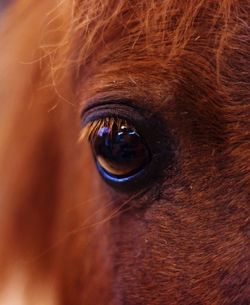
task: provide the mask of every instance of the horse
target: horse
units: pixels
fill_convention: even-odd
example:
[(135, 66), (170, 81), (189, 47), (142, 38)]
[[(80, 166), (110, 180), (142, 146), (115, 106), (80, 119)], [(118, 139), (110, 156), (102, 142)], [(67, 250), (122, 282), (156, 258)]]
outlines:
[(4, 1), (0, 18), (0, 34), (1, 40), (0, 73), (0, 196), (1, 200), (0, 227), (0, 304), (90, 305), (250, 305), (250, 206), (250, 103), (249, 94), (250, 68), (249, 3), (245, 0), (143, 0), (139, 1), (95, 0), (20, 0), (16, 1)]

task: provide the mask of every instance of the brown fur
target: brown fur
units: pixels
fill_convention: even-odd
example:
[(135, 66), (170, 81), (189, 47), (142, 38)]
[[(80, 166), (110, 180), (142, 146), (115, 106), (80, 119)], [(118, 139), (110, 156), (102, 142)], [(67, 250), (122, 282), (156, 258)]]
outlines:
[[(249, 21), (250, 6), (246, 0), (165, 0), (119, 1), (115, 0), (35, 1), (20, 0), (6, 10), (1, 20), (0, 96), (1, 100), (0, 157), (1, 233), (0, 254), (0, 298), (6, 294), (6, 286), (19, 271), (26, 276), (25, 289), (26, 304), (34, 304), (42, 291), (47, 291), (47, 282), (51, 288), (53, 304), (87, 304), (162, 305), (167, 304), (250, 305), (250, 244), (249, 239), (250, 141), (249, 56), (250, 52)], [(164, 176), (134, 194), (119, 191), (105, 184), (98, 175), (91, 157), (89, 145), (78, 141), (81, 132), (80, 114), (90, 100), (119, 99), (132, 99), (163, 120), (174, 142), (175, 152), (171, 167), (165, 169)]]

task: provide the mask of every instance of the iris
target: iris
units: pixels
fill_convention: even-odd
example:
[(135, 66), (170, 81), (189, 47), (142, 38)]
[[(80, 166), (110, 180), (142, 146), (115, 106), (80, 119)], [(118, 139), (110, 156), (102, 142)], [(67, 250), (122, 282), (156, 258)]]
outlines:
[(112, 177), (122, 178), (131, 176), (139, 172), (150, 160), (150, 152), (142, 136), (138, 132), (133, 125), (125, 120), (111, 118), (107, 118), (102, 121), (92, 122), (93, 126), (89, 137), (94, 155), (99, 169), (101, 173), (104, 172), (106, 177), (108, 175)]

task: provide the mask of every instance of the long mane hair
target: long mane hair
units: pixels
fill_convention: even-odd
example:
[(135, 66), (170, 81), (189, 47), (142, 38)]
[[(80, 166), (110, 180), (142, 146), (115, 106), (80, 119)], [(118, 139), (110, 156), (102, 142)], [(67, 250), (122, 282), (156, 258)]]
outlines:
[[(14, 303), (19, 291), (25, 291), (26, 304), (38, 304), (39, 298), (42, 304), (66, 304), (107, 305), (112, 303), (112, 258), (108, 244), (109, 233), (108, 216), (111, 210), (100, 209), (101, 197), (89, 171), (90, 156), (85, 143), (78, 142), (81, 130), (80, 117), (81, 105), (93, 92), (102, 93), (99, 87), (105, 76), (105, 71), (109, 71), (110, 83), (115, 84), (112, 80), (112, 70), (120, 64), (128, 76), (132, 68), (137, 75), (147, 75), (148, 71), (144, 71), (136, 64), (150, 63), (159, 67), (159, 79), (169, 76), (164, 72), (168, 66), (175, 81), (168, 79), (177, 89), (184, 78), (189, 81), (185, 86), (191, 91), (199, 83), (197, 94), (201, 94), (204, 84), (215, 102), (206, 109), (201, 105), (196, 109), (191, 100), (184, 106), (197, 112), (200, 119), (206, 119), (205, 110), (212, 118), (214, 109), (224, 114), (223, 118), (229, 122), (235, 112), (242, 116), (236, 127), (250, 131), (249, 121), (243, 113), (250, 112), (250, 103), (246, 101), (249, 76), (249, 63), (244, 62), (243, 50), (249, 47), (249, 28), (246, 24), (249, 12), (249, 4), (243, 0), (215, 0), (169, 1), (146, 0), (140, 1), (86, 0), (20, 0), (11, 2), (0, 15), (0, 38), (1, 42), (0, 61), (0, 194), (1, 209), (0, 220), (0, 301), (3, 305), (12, 290), (17, 291), (17, 295), (12, 297)], [(233, 146), (240, 159), (250, 155), (249, 132), (245, 134), (241, 139), (234, 128)], [(245, 155), (240, 154), (236, 147), (239, 142), (245, 142)], [(240, 187), (250, 187), (249, 180), (243, 177)], [(213, 134), (217, 134), (220, 123), (216, 117)], [(217, 104), (214, 97), (219, 91), (221, 104)], [(226, 99), (230, 107), (222, 108)], [(113, 90), (110, 84), (107, 90)], [(250, 172), (250, 167), (243, 172)]]

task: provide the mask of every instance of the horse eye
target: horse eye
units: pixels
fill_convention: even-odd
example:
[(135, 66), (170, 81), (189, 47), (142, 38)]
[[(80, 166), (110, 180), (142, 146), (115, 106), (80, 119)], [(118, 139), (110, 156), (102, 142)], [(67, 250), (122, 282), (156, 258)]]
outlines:
[(132, 124), (123, 119), (115, 118), (107, 118), (91, 122), (89, 128), (89, 139), (98, 168), (101, 174), (107, 179), (118, 178), (116, 179), (128, 178), (141, 171), (150, 160), (150, 152), (143, 138)]

